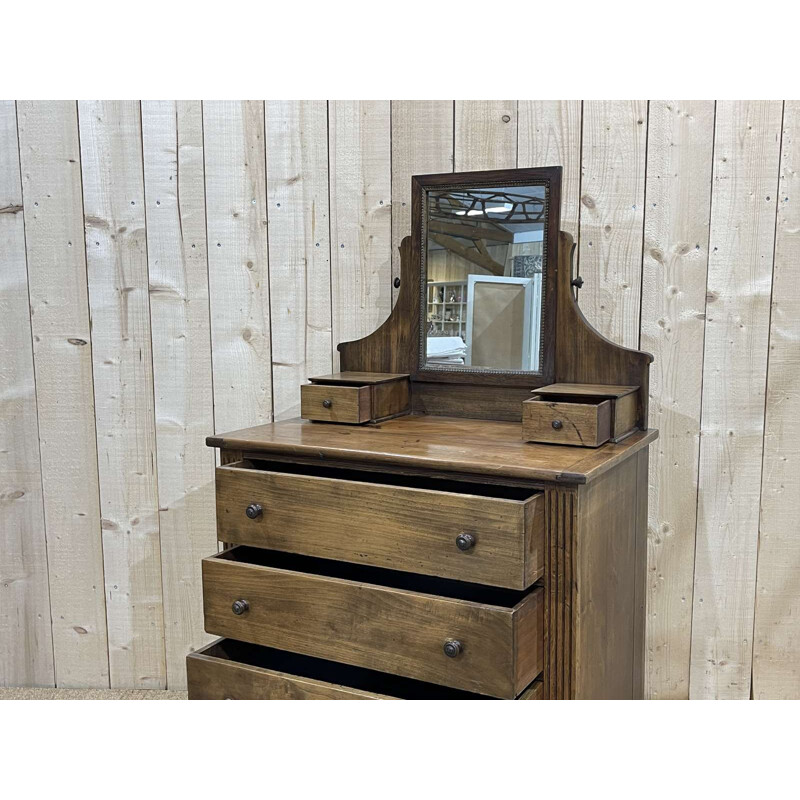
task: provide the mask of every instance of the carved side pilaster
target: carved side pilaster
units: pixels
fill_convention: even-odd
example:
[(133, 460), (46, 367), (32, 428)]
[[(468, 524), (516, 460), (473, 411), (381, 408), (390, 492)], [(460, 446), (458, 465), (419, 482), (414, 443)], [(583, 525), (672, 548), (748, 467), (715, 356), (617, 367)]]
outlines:
[(546, 509), (545, 576), (545, 663), (543, 680), (545, 699), (574, 699), (573, 671), (574, 623), (573, 613), (575, 592), (574, 574), (577, 495), (575, 488), (554, 487), (545, 490)]

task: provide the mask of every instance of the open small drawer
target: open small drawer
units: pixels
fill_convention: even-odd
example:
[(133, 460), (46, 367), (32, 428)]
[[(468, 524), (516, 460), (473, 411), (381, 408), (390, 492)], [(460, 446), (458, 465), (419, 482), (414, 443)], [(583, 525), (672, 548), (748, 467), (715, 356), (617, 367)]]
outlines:
[[(229, 639), (220, 639), (187, 656), (189, 699), (218, 700), (359, 700), (363, 699), (448, 700), (489, 700), (488, 696), (326, 660)], [(543, 697), (542, 682), (536, 680), (518, 696), (517, 700), (537, 700)]]
[(593, 447), (597, 447), (610, 440), (616, 442), (624, 438), (637, 429), (639, 386), (612, 386), (581, 384), (553, 384), (535, 390), (532, 398), (523, 402), (522, 433), (524, 441)]
[(378, 422), (408, 413), (410, 409), (409, 375), (403, 374), (353, 372), (345, 372), (310, 378), (310, 384), (301, 385), (301, 417), (313, 421), (358, 424), (369, 422)]

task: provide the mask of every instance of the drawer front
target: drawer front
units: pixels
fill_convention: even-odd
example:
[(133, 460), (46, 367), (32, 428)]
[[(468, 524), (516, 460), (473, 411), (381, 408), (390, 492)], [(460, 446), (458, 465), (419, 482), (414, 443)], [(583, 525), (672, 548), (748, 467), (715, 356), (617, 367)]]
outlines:
[(301, 416), (308, 420), (357, 424), (369, 421), (371, 417), (371, 388), (367, 386), (336, 386), (303, 384), (301, 388)]
[(224, 640), (187, 656), (187, 679), (189, 700), (337, 700), (390, 699), (380, 694), (301, 675), (288, 673), (279, 669), (284, 665), (276, 658), (277, 664), (265, 667), (245, 660), (237, 661), (224, 652)]
[[(517, 589), (527, 588), (544, 574), (544, 495), (534, 494), (520, 500), (464, 494), (323, 477), (259, 471), (229, 464), (216, 470), (218, 537), (221, 541), (266, 548)], [(247, 508), (260, 505), (260, 513), (250, 519)]]
[(607, 441), (611, 434), (611, 401), (607, 400), (594, 404), (563, 402), (555, 402), (544, 400), (528, 400), (523, 403), (523, 440), (528, 441), (596, 447)]
[[(513, 699), (541, 672), (543, 660), (543, 589), (534, 589), (512, 608), (484, 604), (324, 576), (237, 562), (235, 549), (203, 561), (204, 624), (209, 633), (487, 695)], [(445, 644), (456, 657), (445, 655)]]
[[(215, 642), (187, 656), (187, 678), (189, 699), (196, 700), (439, 700), (487, 700), (486, 696), (306, 656), (231, 640), (222, 639)], [(516, 699), (541, 699), (541, 682), (536, 681)]]

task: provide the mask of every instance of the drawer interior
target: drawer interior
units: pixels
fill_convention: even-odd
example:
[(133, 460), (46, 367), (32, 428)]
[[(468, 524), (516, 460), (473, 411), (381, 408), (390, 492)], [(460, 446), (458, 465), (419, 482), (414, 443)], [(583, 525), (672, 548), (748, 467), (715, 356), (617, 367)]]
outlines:
[(491, 698), (478, 694), (362, 668), (313, 657), (227, 639), (213, 644), (202, 651), (204, 655), (305, 678), (349, 687), (363, 691), (409, 700), (483, 700)]
[(575, 405), (588, 406), (599, 406), (608, 402), (608, 398), (604, 397), (581, 396), (569, 395), (554, 395), (549, 394), (545, 395), (534, 395), (531, 400), (544, 403), (567, 403)]
[(535, 488), (509, 486), (396, 474), (362, 471), (344, 468), (254, 459), (248, 459), (228, 466), (240, 468), (328, 478), (381, 485), (406, 487), (410, 488), (511, 500), (524, 501), (539, 493)]
[(244, 546), (238, 546), (217, 555), (213, 559), (293, 571), (333, 578), (434, 595), (510, 609), (514, 608), (534, 587), (524, 590), (513, 590), (448, 579), (402, 572), (394, 570)]

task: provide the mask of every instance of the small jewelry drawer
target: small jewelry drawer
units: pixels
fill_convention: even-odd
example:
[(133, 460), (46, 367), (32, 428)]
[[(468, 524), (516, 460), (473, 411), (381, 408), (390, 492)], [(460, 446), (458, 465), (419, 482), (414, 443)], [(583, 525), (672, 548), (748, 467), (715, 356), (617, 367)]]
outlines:
[(249, 461), (219, 467), (216, 471), (218, 538), (222, 541), (517, 589), (526, 589), (544, 574), (544, 494), (533, 489), (423, 478), (305, 465)]
[(203, 588), (206, 631), (216, 635), (388, 673), (499, 698), (514, 699), (541, 673), (543, 666), (543, 589), (536, 587), (527, 593), (239, 546), (203, 560)]
[(523, 440), (533, 442), (597, 447), (609, 440), (611, 429), (611, 403), (607, 400), (579, 403), (563, 401), (563, 402), (536, 397), (523, 402), (523, 415), (522, 422)]
[(407, 413), (410, 405), (409, 379), (407, 375), (375, 373), (345, 373), (310, 378), (311, 383), (301, 386), (301, 417), (312, 421), (357, 424), (381, 421)]
[(597, 447), (610, 440), (617, 442), (634, 432), (637, 428), (639, 386), (610, 386), (590, 384), (552, 384), (535, 390), (532, 398), (523, 402), (522, 427), (524, 441)]
[[(486, 696), (325, 660), (228, 639), (221, 639), (189, 655), (187, 659), (189, 699), (212, 700), (355, 700), (370, 699), (439, 700), (488, 700)], [(542, 684), (537, 680), (516, 699), (542, 699)]]

